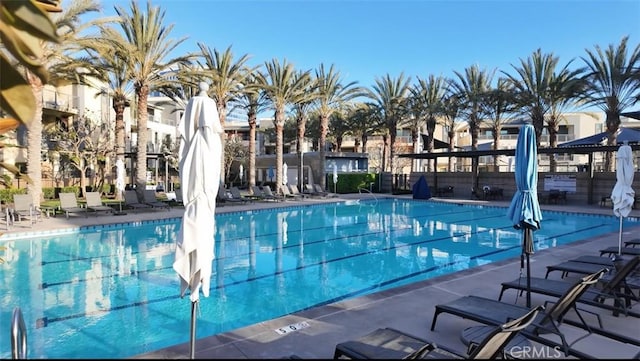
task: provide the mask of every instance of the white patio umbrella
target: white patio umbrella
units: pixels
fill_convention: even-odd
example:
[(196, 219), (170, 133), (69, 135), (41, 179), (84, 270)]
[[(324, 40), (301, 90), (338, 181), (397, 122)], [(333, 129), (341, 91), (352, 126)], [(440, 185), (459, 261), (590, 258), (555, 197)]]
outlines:
[(221, 135), (223, 131), (220, 123), (215, 101), (207, 96), (208, 84), (200, 82), (200, 94), (190, 99), (178, 127), (181, 138), (179, 154), (179, 167), (182, 195), (185, 209), (177, 239), (177, 244), (173, 268), (178, 273), (180, 280), (181, 298), (189, 288), (192, 305), (190, 357), (194, 359), (195, 349), (195, 319), (200, 289), (205, 297), (209, 296), (210, 282), (214, 252), (215, 216), (216, 197), (220, 183), (222, 148)]
[(288, 166), (286, 162), (284, 163), (283, 164), (283, 175), (282, 182), (285, 187), (288, 183), (288, 174), (287, 176), (288, 170)]
[[(115, 184), (117, 192), (117, 199), (122, 201), (122, 195), (125, 189), (125, 171), (124, 162), (119, 158), (116, 162), (116, 184)], [(119, 214), (122, 214), (122, 204), (120, 201), (119, 206)]]
[(633, 182), (634, 174), (634, 169), (631, 146), (625, 144), (620, 146), (617, 152), (616, 183), (612, 191), (611, 198), (613, 205), (613, 213), (619, 217), (620, 224), (619, 231), (619, 249), (618, 256), (621, 256), (622, 240), (623, 218), (628, 216), (632, 209), (635, 198), (635, 193), (631, 186)]

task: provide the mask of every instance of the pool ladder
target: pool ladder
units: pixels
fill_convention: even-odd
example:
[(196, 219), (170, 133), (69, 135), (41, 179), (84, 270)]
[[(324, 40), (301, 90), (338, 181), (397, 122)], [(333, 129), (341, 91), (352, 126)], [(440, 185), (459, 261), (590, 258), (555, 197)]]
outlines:
[(13, 311), (11, 326), (11, 341), (12, 359), (27, 359), (27, 339), (26, 328), (21, 310), (18, 306)]
[(362, 194), (363, 192), (371, 194), (371, 195), (376, 201), (377, 202), (378, 200), (374, 193), (370, 190), (365, 188), (358, 188), (359, 194)]

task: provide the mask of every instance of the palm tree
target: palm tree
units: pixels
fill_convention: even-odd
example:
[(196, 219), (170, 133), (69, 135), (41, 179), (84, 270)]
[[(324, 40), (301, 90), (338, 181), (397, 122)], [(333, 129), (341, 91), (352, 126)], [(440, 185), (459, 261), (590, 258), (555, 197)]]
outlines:
[[(446, 94), (447, 86), (447, 82), (445, 78), (441, 76), (428, 75), (430, 76), (426, 79), (418, 77), (417, 82), (411, 89), (411, 103), (414, 116), (418, 122), (418, 126), (424, 123), (427, 129), (427, 142), (423, 145), (423, 149), (431, 153), (434, 148), (434, 134), (438, 118), (442, 113), (443, 100)], [(412, 129), (412, 139), (414, 143), (414, 151), (418, 152), (416, 144), (418, 140), (418, 131)], [(428, 163), (428, 170), (431, 171), (431, 160)]]
[[(609, 134), (607, 145), (617, 145), (617, 132), (620, 125), (620, 114), (626, 109), (634, 105), (640, 97), (640, 83), (639, 79), (640, 67), (640, 43), (633, 49), (628, 48), (628, 36), (624, 36), (617, 46), (611, 44), (604, 51), (597, 44), (593, 50), (586, 50), (588, 56), (580, 58), (585, 62), (587, 69), (584, 78), (588, 84), (579, 98), (587, 105), (596, 106), (606, 113), (606, 127)], [(606, 159), (606, 169), (613, 171), (612, 153), (608, 153)]]
[(397, 78), (393, 78), (388, 74), (381, 78), (375, 78), (375, 84), (372, 90), (368, 90), (368, 97), (372, 99), (375, 105), (380, 111), (387, 131), (383, 136), (385, 147), (389, 149), (388, 155), (390, 170), (395, 172), (395, 163), (394, 159), (395, 155), (395, 145), (398, 127), (406, 118), (408, 114), (408, 109), (407, 104), (410, 91), (410, 77), (405, 78), (402, 72)]
[[(461, 105), (461, 100), (459, 96), (450, 92), (450, 89), (448, 89), (442, 104), (442, 108), (443, 124), (447, 132), (447, 137), (449, 145), (448, 151), (453, 153), (456, 130), (458, 126), (458, 116)], [(448, 168), (450, 172), (454, 172), (453, 157), (449, 157), (448, 162)]]
[(243, 55), (236, 60), (230, 46), (222, 53), (216, 49), (212, 51), (209, 47), (202, 43), (198, 43), (202, 60), (200, 63), (202, 73), (211, 80), (209, 93), (216, 102), (221, 124), (224, 128), (226, 117), (228, 103), (237, 99), (242, 94), (244, 86), (248, 76), (257, 68), (249, 68), (246, 63), (251, 57), (247, 54)]
[[(478, 65), (473, 65), (465, 69), (465, 73), (454, 72), (457, 78), (451, 84), (452, 88), (463, 100), (464, 105), (461, 109), (461, 113), (466, 118), (471, 136), (472, 150), (477, 150), (477, 145), (481, 121), (483, 116), (482, 111), (482, 106), (485, 93), (490, 89), (490, 85), (494, 76), (495, 70), (488, 71), (484, 69), (481, 70)], [(472, 183), (474, 190), (477, 190), (478, 170), (478, 157), (472, 158)]]
[(309, 70), (301, 75), (296, 73), (294, 66), (285, 59), (281, 64), (277, 59), (273, 59), (265, 64), (266, 74), (260, 74), (260, 82), (265, 92), (265, 96), (269, 101), (274, 109), (274, 122), (276, 133), (276, 190), (279, 194), (283, 176), (282, 172), (283, 160), (283, 130), (285, 119), (285, 113), (287, 105), (294, 104), (304, 99), (309, 95), (304, 92), (310, 74)]
[[(584, 69), (568, 70), (571, 61), (558, 72), (554, 74), (552, 79), (549, 85), (549, 89), (547, 94), (549, 107), (548, 115), (546, 119), (547, 128), (549, 136), (549, 147), (554, 148), (558, 146), (557, 136), (559, 129), (559, 125), (563, 118), (562, 114), (570, 107), (575, 105), (577, 98), (584, 90), (585, 82), (579, 77)], [(550, 172), (555, 172), (557, 165), (555, 154), (549, 154), (549, 162)]]
[(153, 7), (150, 1), (147, 2), (146, 13), (142, 13), (136, 1), (130, 1), (130, 13), (120, 6), (115, 7), (116, 14), (120, 17), (119, 24), (123, 35), (114, 35), (113, 42), (118, 45), (117, 51), (129, 70), (129, 75), (134, 85), (136, 97), (137, 147), (136, 166), (136, 190), (141, 200), (146, 187), (147, 159), (147, 144), (148, 140), (147, 123), (148, 116), (147, 105), (148, 96), (151, 90), (175, 87), (177, 83), (167, 74), (172, 74), (180, 64), (185, 65), (189, 63), (190, 56), (184, 56), (168, 59), (169, 55), (187, 38), (176, 40), (168, 38), (174, 25), (164, 26), (164, 20), (165, 12), (158, 7)]
[[(76, 61), (73, 56), (79, 50), (76, 44), (83, 31), (95, 23), (81, 21), (81, 15), (100, 10), (100, 6), (95, 0), (79, 0), (65, 6), (63, 12), (51, 14), (51, 19), (57, 31), (59, 43), (55, 44), (48, 42), (40, 42), (42, 53), (41, 62), (49, 69), (49, 83), (56, 85), (63, 82), (76, 81), (80, 75), (74, 66), (69, 66)], [(31, 87), (35, 101), (35, 112), (27, 133), (28, 151), (28, 175), (31, 180), (27, 186), (28, 193), (32, 195), (35, 206), (39, 206), (42, 196), (42, 172), (41, 162), (43, 126), (42, 122), (43, 108), (42, 96), (44, 84), (40, 76), (27, 69), (25, 78)]]
[[(510, 88), (508, 81), (504, 78), (499, 78), (495, 87), (487, 92), (483, 103), (484, 108), (483, 112), (487, 117), (487, 122), (492, 133), (493, 143), (492, 150), (500, 149), (500, 135), (503, 125), (512, 119), (513, 112), (516, 110), (514, 95)], [(493, 156), (494, 165), (494, 169), (498, 170), (498, 156)]]
[[(324, 64), (320, 64), (320, 66), (315, 73), (315, 80), (317, 83), (317, 96), (315, 109), (319, 117), (320, 125), (320, 133), (318, 143), (318, 147), (320, 158), (319, 168), (324, 172), (325, 169), (326, 139), (328, 132), (329, 118), (336, 112), (348, 101), (363, 94), (363, 90), (356, 86), (357, 82), (350, 82), (344, 85), (340, 72), (335, 69), (333, 64), (326, 70)], [(320, 179), (321, 186), (325, 188), (325, 176)]]
[[(96, 77), (108, 84), (108, 88), (105, 88), (97, 94), (108, 94), (112, 99), (112, 105), (115, 115), (115, 149), (116, 161), (125, 161), (125, 150), (126, 152), (124, 113), (126, 108), (130, 106), (130, 101), (134, 92), (132, 83), (129, 77), (129, 73), (128, 64), (121, 59), (110, 42), (112, 38), (113, 29), (109, 27), (103, 27), (99, 38), (92, 39), (88, 39), (83, 45), (92, 56), (86, 67), (96, 74)], [(120, 200), (122, 196), (120, 192), (116, 192), (116, 199)]]
[(249, 128), (249, 139), (248, 162), (247, 171), (248, 169), (248, 181), (249, 189), (256, 185), (256, 141), (257, 115), (265, 110), (267, 103), (264, 91), (260, 85), (259, 78), (263, 77), (257, 68), (248, 75), (244, 84), (243, 90), (238, 99), (239, 106), (245, 109), (247, 113)]
[(539, 147), (542, 132), (544, 127), (544, 117), (549, 108), (548, 98), (547, 94), (554, 77), (554, 73), (559, 59), (551, 53), (547, 54), (543, 54), (541, 49), (536, 49), (528, 59), (520, 59), (520, 67), (512, 66), (517, 73), (513, 75), (503, 72), (507, 77), (508, 81), (513, 88), (516, 96), (517, 105), (521, 108), (521, 113), (528, 115), (535, 129), (536, 135), (536, 142)]
[[(299, 99), (293, 106), (296, 122), (296, 142), (297, 146), (296, 150), (298, 159), (302, 159), (303, 151), (302, 147), (305, 137), (306, 125), (308, 118), (308, 114), (316, 95), (315, 91), (316, 81), (306, 73), (299, 70), (294, 77), (298, 78), (303, 77), (299, 85), (303, 88), (303, 92), (309, 95), (309, 96)], [(300, 189), (304, 189), (304, 171), (302, 165), (298, 169), (298, 186)], [(297, 83), (297, 78), (293, 80)]]

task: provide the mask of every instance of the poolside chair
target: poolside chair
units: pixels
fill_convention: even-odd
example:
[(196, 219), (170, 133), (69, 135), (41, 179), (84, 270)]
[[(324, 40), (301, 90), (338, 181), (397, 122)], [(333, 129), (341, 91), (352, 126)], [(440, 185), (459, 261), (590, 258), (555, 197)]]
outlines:
[(170, 212), (170, 205), (164, 202), (158, 201), (155, 194), (155, 190), (151, 189), (152, 190), (144, 190), (144, 200), (143, 204), (146, 204), (152, 207), (152, 208), (165, 209)]
[(566, 261), (553, 265), (546, 266), (547, 270), (545, 276), (546, 279), (551, 272), (558, 271), (562, 271), (561, 278), (566, 277), (570, 273), (585, 274), (589, 274), (595, 272), (599, 269), (605, 266), (609, 268), (616, 267), (613, 261), (604, 264), (600, 263), (593, 263), (585, 262), (574, 260), (569, 260), (571, 261)]
[(238, 200), (242, 200), (246, 202), (251, 202), (255, 199), (256, 199), (254, 196), (248, 197), (242, 195), (238, 187), (234, 186), (229, 188), (229, 191), (231, 195), (231, 198)]
[[(586, 276), (576, 282), (559, 298), (553, 301), (553, 305), (541, 312), (542, 317), (521, 333), (531, 340), (550, 347), (560, 347), (567, 356), (571, 355), (581, 358), (593, 358), (583, 352), (576, 350), (571, 346), (593, 333), (622, 342), (640, 346), (640, 341), (625, 335), (618, 334), (600, 327), (595, 327), (587, 324), (581, 313), (576, 306), (576, 301), (593, 285), (598, 282), (608, 269), (604, 268), (597, 272)], [(442, 313), (447, 313), (488, 325), (499, 325), (512, 318), (518, 317), (529, 308), (515, 304), (507, 303), (487, 298), (475, 296), (464, 296), (447, 303), (436, 305), (430, 330), (434, 330), (438, 317)], [(562, 323), (584, 329), (587, 333), (569, 344), (559, 328)], [(566, 314), (573, 309), (580, 321), (565, 318)], [(553, 334), (560, 338), (560, 343), (549, 338), (540, 336), (544, 334)]]
[(30, 220), (30, 227), (37, 222), (41, 215), (40, 210), (35, 207), (33, 203), (33, 197), (29, 194), (14, 194), (13, 197), (14, 204), (13, 208), (12, 213), (13, 220), (17, 220), (19, 222), (26, 218)]
[(284, 200), (288, 199), (292, 199), (297, 200), (301, 199), (304, 197), (300, 194), (295, 194), (291, 193), (289, 188), (288, 185), (283, 185), (281, 188), (282, 194), (284, 198)]
[(271, 189), (269, 185), (265, 185), (262, 187), (263, 195), (264, 199), (277, 201), (281, 201), (284, 200), (284, 196), (279, 195), (274, 193)]
[(633, 248), (637, 246), (640, 246), (640, 238), (635, 238), (637, 239), (633, 239), (624, 242), (624, 247), (628, 247)]
[(305, 184), (304, 187), (304, 193), (307, 194), (312, 197), (326, 197), (326, 195), (322, 193), (318, 193), (315, 189), (315, 186), (311, 184)]
[(269, 201), (271, 200), (276, 201), (278, 200), (270, 197), (267, 197), (263, 190), (258, 186), (256, 185), (257, 186), (252, 186), (252, 193), (251, 197), (256, 200), (262, 200)]
[(297, 186), (298, 185), (291, 184), (290, 186), (289, 184), (289, 189), (292, 195), (296, 196), (300, 196), (304, 199), (309, 197), (309, 195), (304, 193), (300, 192)]
[(326, 197), (329, 196), (330, 193), (324, 190), (320, 184), (313, 184), (313, 188), (316, 194), (322, 197)]
[(65, 215), (68, 219), (70, 214), (83, 214), (86, 218), (88, 215), (88, 208), (80, 207), (77, 201), (76, 194), (72, 192), (68, 192), (66, 193), (59, 193), (60, 205), (60, 209)]
[(2, 219), (6, 224), (6, 229), (9, 230), (11, 225), (13, 224), (13, 215), (9, 207), (4, 206), (1, 208), (4, 208), (0, 212)]
[(96, 213), (100, 211), (103, 211), (107, 213), (113, 213), (113, 208), (103, 204), (100, 193), (98, 192), (86, 192), (85, 194), (86, 206), (88, 210)]
[(149, 205), (139, 202), (137, 194), (135, 190), (125, 190), (124, 193), (125, 208), (136, 210), (141, 209), (150, 209), (153, 207)]
[[(627, 262), (617, 271), (610, 277), (603, 277), (599, 285), (589, 288), (582, 296), (577, 299), (577, 302), (613, 311), (613, 315), (616, 316), (621, 312), (629, 316), (640, 317), (640, 313), (630, 311), (632, 300), (636, 301), (640, 300), (629, 287), (626, 283), (626, 278), (633, 272), (640, 262), (640, 256), (636, 256), (631, 260)], [(563, 280), (552, 280), (544, 278), (534, 277), (530, 277), (530, 292), (555, 297), (561, 297), (573, 284)], [(509, 289), (514, 289), (519, 290), (521, 295), (527, 288), (526, 282), (521, 278), (510, 282), (503, 282), (501, 291), (498, 300), (501, 300), (505, 291)], [(613, 305), (604, 304), (609, 299), (613, 299)], [(595, 266), (603, 267), (602, 266), (593, 264)]]
[[(640, 255), (640, 248), (632, 247), (622, 247), (620, 250), (622, 255), (631, 255), (635, 256)], [(614, 246), (610, 247), (607, 247), (609, 248), (599, 250), (601, 256), (604, 255), (613, 255), (618, 254), (619, 250), (619, 246)]]
[(246, 203), (247, 201), (248, 200), (242, 198), (237, 187), (233, 187), (237, 190), (237, 197), (229, 190), (226, 189), (222, 186), (220, 186), (218, 192), (218, 200), (225, 203)]
[(500, 356), (505, 356), (505, 348), (518, 334), (522, 330), (531, 324), (543, 307), (537, 306), (515, 319), (498, 326), (492, 327), (486, 336), (478, 343), (470, 344), (468, 355), (461, 355), (449, 347), (436, 344), (392, 328), (380, 328), (358, 339), (337, 344), (334, 353), (334, 360), (345, 356), (354, 359), (411, 359), (434, 358), (483, 359), (494, 359)]

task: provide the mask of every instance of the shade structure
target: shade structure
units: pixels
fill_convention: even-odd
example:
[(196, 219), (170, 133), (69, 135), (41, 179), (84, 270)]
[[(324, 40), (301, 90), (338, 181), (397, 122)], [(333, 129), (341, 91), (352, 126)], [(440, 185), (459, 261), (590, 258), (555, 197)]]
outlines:
[(621, 256), (622, 234), (622, 223), (623, 217), (627, 217), (631, 211), (635, 200), (635, 193), (632, 187), (634, 172), (633, 157), (631, 147), (625, 144), (619, 147), (616, 157), (617, 161), (616, 172), (616, 183), (612, 191), (611, 198), (613, 205), (613, 213), (619, 217), (620, 224), (619, 231), (619, 250), (618, 255)]
[(539, 229), (542, 217), (537, 194), (538, 172), (536, 136), (534, 127), (530, 124), (526, 124), (520, 129), (515, 152), (515, 179), (517, 188), (507, 212), (507, 215), (512, 221), (514, 228), (523, 230), (523, 237), (521, 259), (521, 268), (524, 268), (524, 261), (526, 257), (527, 276), (527, 306), (530, 307), (530, 274), (529, 255), (534, 253), (533, 236), (533, 231)]
[(177, 244), (173, 268), (179, 274), (181, 298), (189, 291), (192, 304), (191, 325), (191, 358), (194, 358), (195, 328), (195, 317), (200, 290), (205, 297), (209, 296), (210, 282), (214, 252), (215, 215), (216, 197), (220, 183), (222, 152), (221, 135), (223, 131), (220, 123), (215, 101), (207, 96), (208, 84), (200, 83), (200, 93), (189, 101), (178, 127), (180, 134), (179, 167), (181, 188), (185, 209), (177, 239)]
[[(592, 146), (599, 145), (606, 145), (610, 133), (605, 131), (594, 135), (559, 144), (558, 147)], [(640, 129), (620, 127), (617, 131), (616, 141), (619, 146), (625, 143), (632, 144), (636, 144), (640, 143)]]

